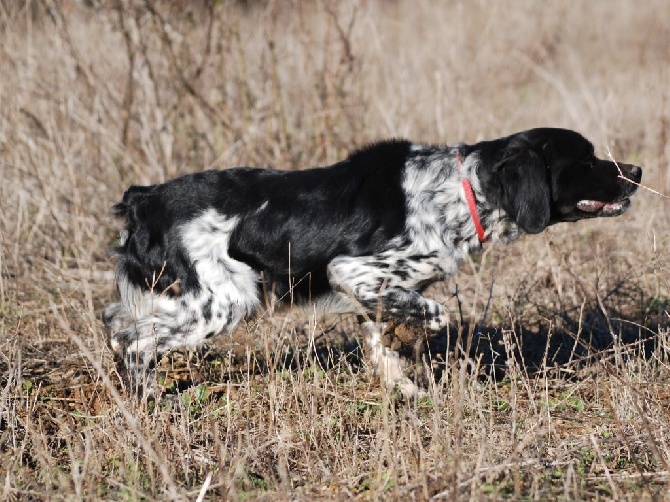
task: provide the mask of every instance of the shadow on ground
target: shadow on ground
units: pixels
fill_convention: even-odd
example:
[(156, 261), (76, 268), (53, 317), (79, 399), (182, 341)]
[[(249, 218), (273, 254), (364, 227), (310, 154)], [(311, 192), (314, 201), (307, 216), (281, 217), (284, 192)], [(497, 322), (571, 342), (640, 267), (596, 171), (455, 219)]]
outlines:
[[(625, 319), (615, 313), (606, 317), (598, 308), (581, 312), (578, 320), (563, 314), (555, 314), (553, 323), (518, 326), (481, 326), (465, 323), (453, 324), (438, 334), (428, 334), (422, 329), (416, 329), (400, 323), (392, 324), (383, 340), (386, 345), (398, 350), (409, 363), (407, 371), (417, 377), (429, 367), (437, 381), (454, 361), (468, 354), (480, 374), (498, 379), (504, 379), (511, 369), (530, 376), (540, 372), (568, 376), (603, 361), (619, 362), (634, 358), (649, 359), (658, 348), (658, 333), (665, 327), (647, 321), (646, 326)], [(161, 368), (174, 375), (180, 368), (189, 370), (182, 379), (178, 379), (180, 389), (204, 381), (220, 383), (234, 381), (271, 371), (302, 371), (316, 366), (324, 370), (359, 372), (365, 365), (363, 339), (360, 328), (356, 323), (348, 322), (343, 326), (336, 324), (321, 336), (311, 339), (307, 333), (297, 328), (292, 331), (292, 338), (286, 343), (254, 350), (240, 343), (235, 350), (225, 345), (201, 348), (197, 351), (171, 353), (163, 360)]]
[[(393, 324), (384, 338), (386, 344), (400, 351), (409, 363), (408, 372), (419, 378), (425, 378), (427, 366), (438, 381), (454, 361), (468, 354), (479, 375), (502, 379), (512, 370), (528, 375), (544, 372), (567, 376), (604, 360), (615, 362), (633, 358), (647, 359), (660, 349), (658, 333), (666, 327), (659, 322), (647, 321), (643, 325), (626, 320), (615, 312), (606, 317), (599, 308), (581, 311), (577, 319), (561, 313), (546, 317), (553, 322), (520, 325), (482, 326), (465, 323), (453, 324), (438, 334), (429, 335), (422, 329), (412, 328), (402, 324)], [(250, 377), (280, 371), (303, 371), (318, 368), (324, 371), (359, 373), (365, 366), (361, 329), (351, 317), (332, 324), (315, 335), (308, 327), (283, 328), (277, 337), (268, 328), (265, 335), (259, 336), (257, 331), (243, 330), (232, 337), (220, 336), (217, 345), (204, 346), (194, 350), (172, 351), (161, 360), (157, 368), (161, 385), (169, 392), (181, 390), (203, 383), (216, 385), (242, 381)], [(68, 394), (74, 389), (91, 388), (100, 377), (74, 347), (56, 346), (52, 343), (47, 346), (22, 346), (19, 364), (9, 365), (0, 360), (0, 373), (3, 387), (9, 378), (20, 378), (23, 385)], [(106, 368), (114, 381), (122, 385), (122, 369), (114, 366), (108, 353)], [(53, 357), (52, 351), (57, 349), (67, 357)]]

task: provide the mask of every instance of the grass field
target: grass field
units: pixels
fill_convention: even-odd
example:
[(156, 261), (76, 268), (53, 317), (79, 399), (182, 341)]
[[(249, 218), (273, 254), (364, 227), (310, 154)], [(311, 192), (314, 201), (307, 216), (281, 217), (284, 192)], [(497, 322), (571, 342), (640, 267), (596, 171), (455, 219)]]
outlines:
[[(534, 0), (238, 2), (1, 0), (0, 15), (0, 495), (3, 500), (305, 499), (571, 499), (670, 500), (670, 272), (668, 268), (670, 169), (670, 4), (665, 0), (591, 0), (540, 2)], [(160, 365), (165, 394), (152, 401), (140, 400), (123, 386), (99, 319), (102, 305), (114, 298), (114, 270), (108, 252), (121, 229), (109, 211), (128, 185), (160, 182), (180, 174), (241, 165), (293, 169), (335, 162), (351, 150), (373, 140), (392, 137), (448, 144), (494, 138), (535, 126), (568, 127), (589, 137), (600, 154), (644, 166), (643, 184), (630, 211), (620, 218), (560, 225), (504, 248), (495, 245), (463, 265), (458, 275), (432, 288), (430, 295), (446, 303), (453, 315), (453, 328), (430, 342), (415, 370), (429, 392), (426, 398), (410, 403), (381, 389), (363, 357), (355, 319), (265, 315), (202, 349), (169, 354)]]

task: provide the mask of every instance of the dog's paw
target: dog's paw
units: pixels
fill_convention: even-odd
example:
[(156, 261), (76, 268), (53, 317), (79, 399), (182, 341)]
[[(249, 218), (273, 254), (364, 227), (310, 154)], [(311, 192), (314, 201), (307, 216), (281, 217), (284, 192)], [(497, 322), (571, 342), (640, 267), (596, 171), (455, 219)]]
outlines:
[(407, 377), (403, 377), (403, 378), (393, 384), (389, 389), (397, 388), (405, 399), (410, 399), (419, 398), (426, 394), (426, 392), (418, 387), (416, 384)]
[[(369, 357), (375, 374), (379, 376), (380, 382), (390, 391), (399, 390), (403, 397), (408, 399), (417, 397), (421, 395), (421, 389), (407, 376), (406, 371), (412, 367), (406, 358), (400, 356), (398, 349), (403, 348), (411, 330), (402, 324), (396, 323), (386, 323), (376, 324), (372, 322), (366, 322), (361, 325), (366, 333), (366, 340), (369, 350)], [(414, 334), (409, 337), (415, 340)]]

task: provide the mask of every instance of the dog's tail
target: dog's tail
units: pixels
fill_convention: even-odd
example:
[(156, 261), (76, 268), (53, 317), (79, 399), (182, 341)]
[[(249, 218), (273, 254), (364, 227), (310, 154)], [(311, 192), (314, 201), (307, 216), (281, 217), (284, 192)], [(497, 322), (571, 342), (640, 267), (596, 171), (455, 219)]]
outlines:
[(113, 206), (113, 212), (116, 217), (125, 219), (127, 225), (137, 221), (136, 213), (136, 209), (141, 201), (143, 200), (152, 192), (153, 186), (132, 186), (124, 193), (122, 201)]
[(123, 252), (130, 236), (134, 234), (139, 226), (141, 226), (142, 219), (141, 214), (142, 208), (147, 205), (148, 199), (153, 190), (154, 186), (132, 186), (124, 193), (122, 201), (114, 205), (112, 209), (115, 216), (124, 220), (124, 228), (121, 233), (119, 241), (119, 246), (114, 250), (118, 253)]

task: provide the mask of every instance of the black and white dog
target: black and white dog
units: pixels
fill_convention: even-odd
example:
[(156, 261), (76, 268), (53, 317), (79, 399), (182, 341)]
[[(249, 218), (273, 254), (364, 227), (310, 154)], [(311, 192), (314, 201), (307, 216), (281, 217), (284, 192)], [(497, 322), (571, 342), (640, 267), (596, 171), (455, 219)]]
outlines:
[[(624, 214), (641, 178), (642, 168), (598, 159), (590, 142), (574, 131), (545, 128), (521, 132), (501, 139), (449, 147), (426, 146), (398, 140), (378, 143), (353, 153), (348, 159), (328, 167), (288, 172), (264, 169), (240, 168), (191, 174), (160, 185), (130, 187), (114, 210), (126, 223), (117, 252), (120, 302), (107, 305), (103, 314), (113, 349), (121, 354), (131, 372), (144, 371), (159, 355), (175, 347), (196, 345), (221, 332), (229, 332), (244, 318), (258, 309), (265, 290), (294, 301), (314, 300), (330, 312), (365, 312), (424, 325), (429, 330), (439, 330), (448, 324), (448, 314), (443, 305), (419, 294), (426, 285), (454, 273), (460, 260), (487, 241), (509, 242), (526, 233), (535, 234), (555, 223)], [(369, 321), (365, 326), (373, 364), (387, 386), (399, 385), (405, 394), (414, 394), (417, 388), (403, 374), (397, 352), (381, 345), (381, 327)]]

